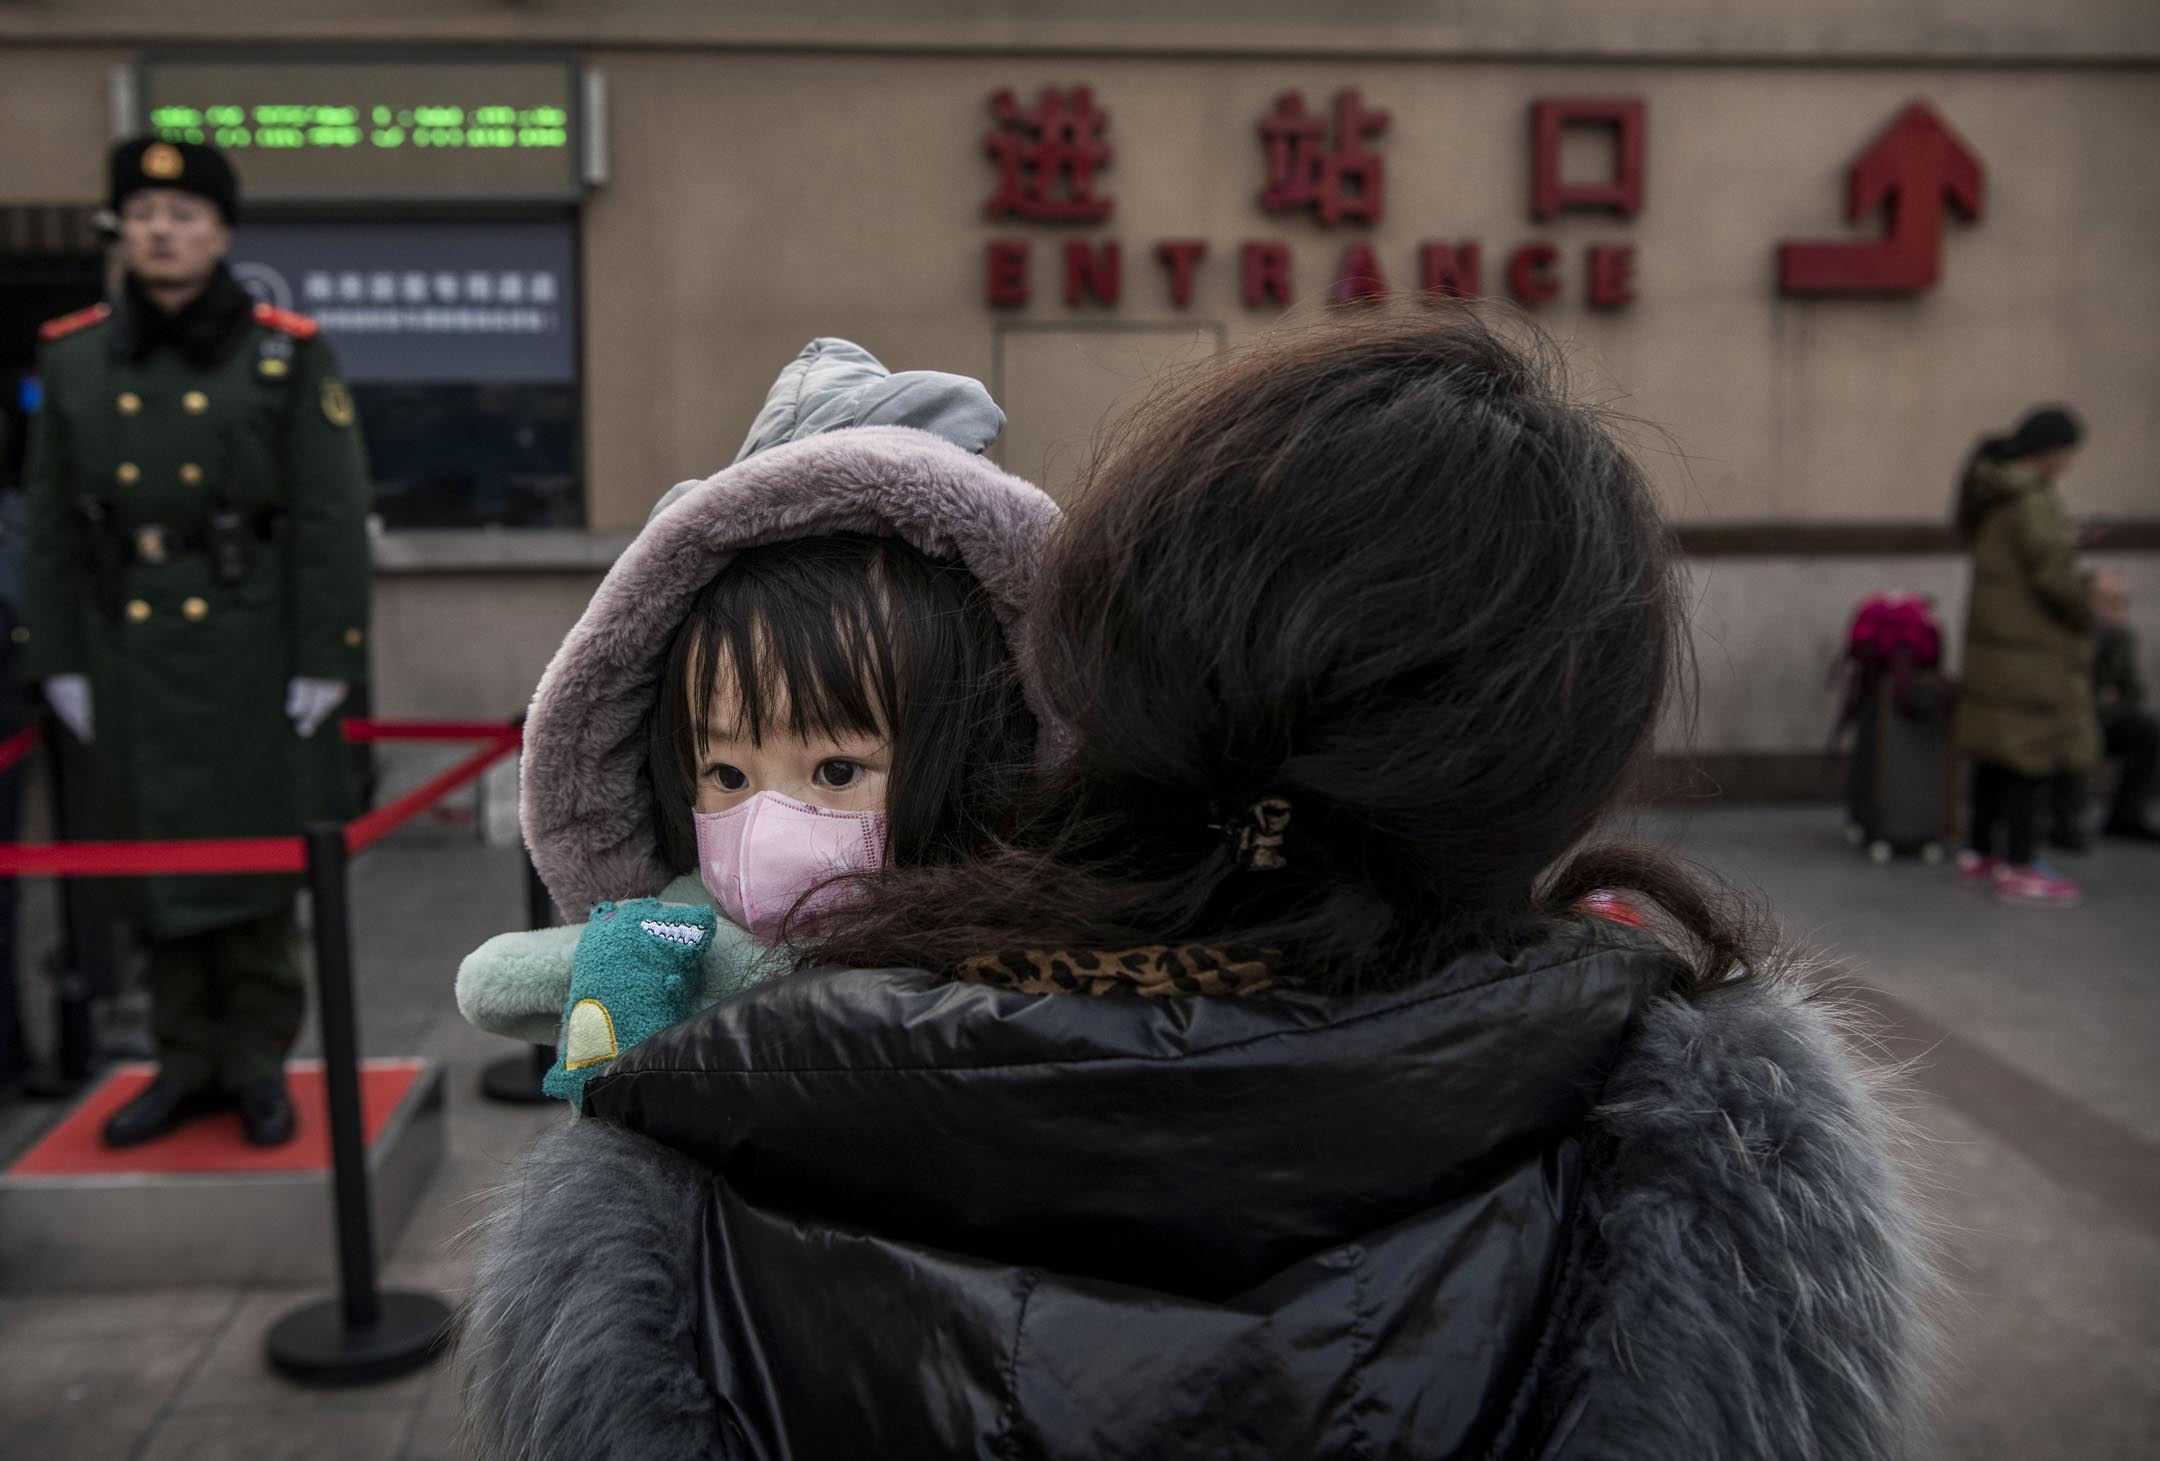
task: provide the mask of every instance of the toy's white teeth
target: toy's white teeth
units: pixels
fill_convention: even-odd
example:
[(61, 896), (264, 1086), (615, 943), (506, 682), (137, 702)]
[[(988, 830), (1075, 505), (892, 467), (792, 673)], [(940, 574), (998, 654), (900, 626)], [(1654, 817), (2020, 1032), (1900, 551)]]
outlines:
[(645, 920), (640, 923), (643, 930), (654, 937), (685, 947), (695, 948), (703, 942), (704, 930), (697, 925), (665, 922), (654, 920)]

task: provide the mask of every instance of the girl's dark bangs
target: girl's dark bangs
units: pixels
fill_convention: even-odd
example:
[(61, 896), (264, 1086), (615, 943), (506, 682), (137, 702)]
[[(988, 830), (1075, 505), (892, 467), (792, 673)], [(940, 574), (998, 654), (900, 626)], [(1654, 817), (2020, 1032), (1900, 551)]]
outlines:
[[(894, 640), (899, 630), (880, 590), (875, 545), (836, 540), (829, 552), (797, 552), (762, 557), (753, 549), (710, 585), (696, 614), (695, 705), (708, 706), (724, 672), (735, 690), (738, 717), (725, 733), (761, 745), (766, 735), (781, 731), (797, 739), (891, 735), (898, 711)], [(699, 715), (693, 717), (701, 756), (713, 728)]]

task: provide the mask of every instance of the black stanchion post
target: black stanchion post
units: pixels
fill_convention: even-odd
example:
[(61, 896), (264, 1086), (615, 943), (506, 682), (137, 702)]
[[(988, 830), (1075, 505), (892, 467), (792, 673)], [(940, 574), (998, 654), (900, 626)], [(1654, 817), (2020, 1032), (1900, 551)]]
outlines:
[[(60, 879), (61, 938), (53, 972), (59, 1090), (72, 1090), (87, 1082), (96, 1063), (96, 1041), (92, 1009), (95, 996), (115, 994), (111, 929), (102, 888), (82, 878)], [(88, 835), (86, 750), (54, 715), (47, 718), (45, 742), (54, 828), (62, 839), (78, 839)]]
[[(526, 1056), (508, 1057), (492, 1062), (483, 1070), (481, 1084), (483, 1095), (500, 1103), (535, 1104), (551, 1100), (541, 1087), (541, 1082), (555, 1062), (556, 1050), (551, 1045), (533, 1045)], [(528, 853), (525, 865), (527, 917), (529, 927), (536, 929), (550, 926), (553, 922), (553, 904), (545, 884)]]
[(319, 1008), (332, 1153), (341, 1295), (288, 1312), (268, 1333), (266, 1347), (272, 1367), (294, 1378), (322, 1384), (362, 1383), (397, 1377), (430, 1362), (446, 1338), (451, 1316), (447, 1305), (434, 1295), (414, 1292), (383, 1293), (378, 1289), (360, 1096), (357, 1038), (350, 941), (348, 853), (341, 824), (311, 823), (305, 834), (313, 914)]
[(551, 926), (554, 920), (554, 911), (551, 896), (529, 852), (525, 861), (525, 889), (528, 927), (536, 929)]

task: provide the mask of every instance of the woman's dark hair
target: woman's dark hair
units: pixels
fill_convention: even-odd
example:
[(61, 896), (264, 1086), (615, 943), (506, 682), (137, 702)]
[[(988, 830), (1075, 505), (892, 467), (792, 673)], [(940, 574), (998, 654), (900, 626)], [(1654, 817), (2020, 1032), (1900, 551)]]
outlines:
[(1958, 539), (1969, 542), (1989, 507), (1999, 500), (1991, 493), (1976, 489), (1972, 473), (1981, 462), (2013, 462), (2080, 445), (2085, 437), (2083, 423), (2068, 407), (2043, 405), (2029, 411), (2010, 434), (1984, 436), (1960, 470), (1952, 515)]
[(887, 860), (902, 867), (949, 863), (985, 849), (1012, 803), (1012, 781), (1031, 764), (1036, 724), (1011, 666), (1005, 636), (981, 585), (957, 563), (932, 559), (901, 540), (850, 532), (746, 548), (700, 590), (668, 646), (661, 692), (652, 718), (649, 757), (663, 856), (679, 871), (698, 865), (692, 809), (707, 738), (706, 712), (721, 674), (731, 676), (742, 721), (731, 732), (760, 744), (767, 735), (874, 735), (890, 739)]
[(2007, 455), (2015, 460), (2077, 446), (2082, 442), (2084, 434), (2082, 423), (2068, 408), (2060, 406), (2042, 406), (2029, 411), (2008, 439)]
[[(861, 899), (820, 919), (809, 961), (950, 969), (969, 956), (1031, 946), (1109, 949), (1182, 940), (1273, 951), (1285, 972), (1333, 987), (1419, 977), (1453, 950), (1533, 938), (1594, 890), (1632, 891), (1697, 948), (1700, 976), (1716, 979), (1751, 954), (1750, 936), (1680, 864), (1642, 847), (1580, 848), (1646, 759), (1684, 639), (1682, 603), (1665, 533), (1644, 479), (1595, 412), (1565, 400), (1544, 357), (1514, 348), (1473, 314), (1450, 309), (1398, 319), (1366, 313), (1239, 354), (1149, 407), (1096, 469), (1051, 546), (1026, 635), (1044, 707), (1070, 751), (1034, 787), (1007, 846), (966, 868), (883, 875)], [(1234, 846), (1236, 830), (1263, 797), (1291, 804), (1280, 868), (1259, 871)]]

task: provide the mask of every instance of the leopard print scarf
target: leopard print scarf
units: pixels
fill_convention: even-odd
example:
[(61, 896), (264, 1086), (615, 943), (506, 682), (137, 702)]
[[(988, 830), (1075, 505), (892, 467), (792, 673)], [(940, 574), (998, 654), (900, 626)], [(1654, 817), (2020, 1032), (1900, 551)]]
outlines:
[(1100, 996), (1122, 991), (1149, 997), (1251, 995), (1281, 983), (1266, 951), (1188, 943), (1106, 951), (1028, 949), (973, 956), (955, 970), (955, 978), (1033, 994), (1083, 994)]

